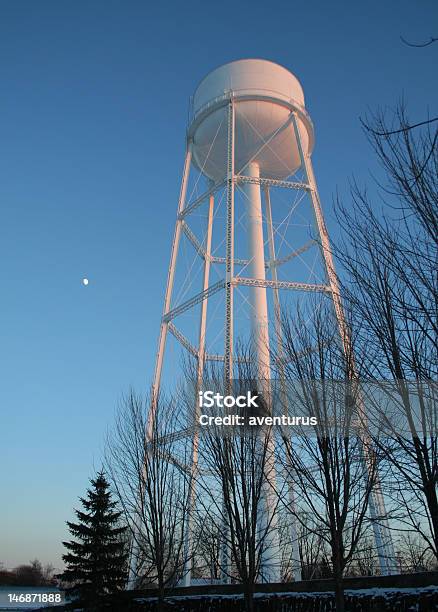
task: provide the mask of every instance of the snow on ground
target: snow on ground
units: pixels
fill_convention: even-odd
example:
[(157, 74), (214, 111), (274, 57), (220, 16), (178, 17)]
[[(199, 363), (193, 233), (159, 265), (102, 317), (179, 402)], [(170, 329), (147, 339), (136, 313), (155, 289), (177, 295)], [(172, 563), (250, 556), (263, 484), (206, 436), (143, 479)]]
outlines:
[[(438, 592), (438, 586), (432, 585), (427, 587), (405, 588), (376, 588), (345, 590), (344, 592), (346, 596), (355, 597), (380, 597), (391, 598), (397, 595), (417, 595)], [(295, 597), (304, 597), (324, 599), (334, 596), (334, 591), (313, 592), (279, 591), (277, 592), (258, 592), (254, 594), (254, 598), (258, 598)], [(214, 600), (221, 599), (242, 599), (244, 594), (201, 594), (199, 595), (182, 595), (166, 597), (166, 600), (171, 601), (197, 600), (202, 599)], [(154, 597), (136, 598), (135, 601), (140, 602), (151, 602), (157, 599)]]

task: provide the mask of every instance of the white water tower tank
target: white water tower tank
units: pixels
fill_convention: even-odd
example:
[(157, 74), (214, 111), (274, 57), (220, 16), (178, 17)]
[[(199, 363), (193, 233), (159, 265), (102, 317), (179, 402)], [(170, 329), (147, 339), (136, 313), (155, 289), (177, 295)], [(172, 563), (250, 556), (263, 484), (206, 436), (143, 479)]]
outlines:
[(232, 93), (235, 103), (235, 171), (245, 173), (245, 166), (250, 162), (257, 163), (261, 177), (283, 179), (293, 174), (301, 164), (290, 112), (295, 111), (298, 115), (305, 152), (312, 153), (314, 140), (312, 123), (305, 110), (303, 90), (297, 78), (282, 66), (270, 61), (258, 59), (243, 59), (226, 64), (214, 70), (203, 79), (195, 91), (193, 105), (193, 119), (189, 129), (189, 135), (193, 140), (193, 158), (196, 165), (203, 174), (216, 182), (223, 180), (226, 176), (227, 144), (227, 104)]

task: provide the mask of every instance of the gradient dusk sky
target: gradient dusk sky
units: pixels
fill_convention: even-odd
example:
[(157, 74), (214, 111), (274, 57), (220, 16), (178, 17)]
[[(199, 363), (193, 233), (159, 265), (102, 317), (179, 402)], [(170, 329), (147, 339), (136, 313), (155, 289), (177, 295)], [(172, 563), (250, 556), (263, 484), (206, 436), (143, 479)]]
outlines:
[[(65, 524), (95, 469), (100, 467), (105, 432), (111, 424), (119, 396), (131, 386), (145, 390), (152, 373), (183, 158), (189, 96), (203, 76), (218, 65), (238, 58), (261, 57), (280, 63), (298, 75), (316, 131), (314, 166), (329, 226), (333, 231), (332, 198), (337, 189), (345, 195), (350, 176), (366, 182), (376, 165), (359, 125), (359, 116), (380, 106), (394, 106), (403, 94), (413, 120), (437, 114), (438, 43), (422, 49), (403, 45), (400, 36), (417, 43), (438, 35), (438, 5), (435, 0), (339, 1), (186, 1), (154, 2), (134, 0), (6, 0), (0, 1), (0, 262), (2, 283), (0, 365), (1, 436), (0, 453), (0, 562), (10, 567), (36, 557), (61, 568), (62, 540), (67, 535)], [(83, 276), (91, 280), (86, 288), (82, 283)]]

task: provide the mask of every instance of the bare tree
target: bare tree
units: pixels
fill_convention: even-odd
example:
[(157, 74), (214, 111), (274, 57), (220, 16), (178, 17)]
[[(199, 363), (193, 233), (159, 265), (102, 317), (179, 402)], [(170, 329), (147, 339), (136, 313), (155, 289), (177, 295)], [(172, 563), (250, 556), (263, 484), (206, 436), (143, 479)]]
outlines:
[[(197, 472), (196, 495), (197, 514), (208, 525), (213, 523), (221, 527), (220, 540), (221, 544), (220, 567), (222, 576), (240, 582), (243, 587), (246, 610), (254, 610), (253, 596), (256, 581), (264, 581), (263, 569), (278, 563), (278, 551), (275, 547), (278, 499), (274, 492), (273, 451), (273, 436), (271, 427), (248, 426), (248, 416), (256, 414), (250, 410), (239, 411), (246, 421), (246, 425), (222, 426), (212, 424), (201, 429), (198, 450), (200, 468)], [(249, 351), (244, 351), (241, 347), (235, 356), (235, 377), (232, 395), (244, 395), (249, 391), (259, 396), (257, 415), (266, 415), (270, 413), (268, 401), (258, 390), (256, 378), (253, 374), (253, 359)], [(204, 387), (225, 394), (230, 391), (224, 383), (222, 368), (211, 367), (204, 375)], [(237, 413), (235, 409), (222, 408), (211, 416), (220, 416)]]
[(27, 564), (20, 565), (13, 570), (15, 577), (15, 583), (19, 585), (39, 586), (47, 584), (42, 563), (38, 559), (34, 559)]
[(347, 574), (350, 576), (371, 576), (379, 574), (379, 567), (375, 544), (372, 538), (368, 536), (365, 532), (360, 540), (350, 563), (347, 569)]
[(197, 558), (199, 559), (200, 575), (204, 578), (208, 575), (212, 583), (220, 580), (221, 576), (221, 537), (222, 531), (221, 526), (221, 522), (215, 521), (211, 515), (206, 515), (200, 512), (195, 517), (193, 528), (196, 542), (198, 542), (197, 551)]
[[(215, 433), (204, 434), (205, 439), (203, 444), (204, 464), (213, 475), (215, 482), (214, 488), (207, 484), (208, 480), (200, 479), (200, 489), (203, 508), (210, 516), (223, 519), (222, 545), (226, 548), (226, 557), (230, 559), (230, 566), (223, 560), (221, 562), (221, 570), (228, 575), (232, 574), (230, 567), (235, 567), (236, 579), (243, 584), (247, 611), (253, 609), (253, 596), (255, 582), (263, 579), (261, 561), (267, 546), (272, 526), (272, 516), (266, 520), (265, 511), (265, 503), (267, 470), (268, 456), (271, 450), (268, 432), (247, 431), (239, 435)], [(207, 501), (204, 495), (216, 490), (216, 495), (210, 495)], [(276, 559), (270, 561), (275, 564)]]
[(188, 490), (186, 474), (187, 440), (174, 435), (178, 427), (180, 413), (176, 402), (161, 396), (155, 399), (153, 423), (150, 419), (150, 399), (144, 400), (132, 391), (123, 400), (117, 415), (114, 430), (108, 438), (106, 450), (107, 468), (132, 534), (131, 570), (137, 586), (153, 585), (158, 588), (159, 607), (163, 604), (165, 587), (174, 586), (182, 574), (185, 561), (184, 554), (184, 536), (188, 505)]
[[(314, 306), (310, 317), (301, 311), (283, 318), (283, 354), (277, 356), (276, 363), (281, 358), (287, 385), (287, 406), (282, 410), (306, 418), (305, 425), (295, 426), (293, 430), (283, 432), (284, 452), (281, 456), (288, 476), (295, 484), (297, 502), (292, 506), (282, 499), (293, 519), (307, 532), (312, 532), (326, 543), (331, 553), (330, 564), (335, 583), (336, 607), (338, 611), (344, 610), (343, 580), (344, 573), (355, 552), (366, 525), (368, 505), (377, 474), (377, 463), (368, 459), (373, 456), (366, 437), (361, 435), (359, 390), (352, 375), (353, 355), (346, 352), (347, 347), (342, 345), (335, 316), (328, 304), (322, 302)], [(310, 418), (317, 419), (313, 427)], [(366, 471), (364, 457), (368, 458)], [(349, 345), (352, 352), (353, 341)]]
[[(386, 436), (375, 440), (381, 455), (391, 466), (393, 474), (391, 493), (400, 510), (398, 519), (422, 537), (425, 546), (438, 558), (438, 480), (437, 401), (438, 265), (438, 129), (430, 123), (413, 129), (401, 104), (391, 123), (381, 113), (367, 121), (367, 134), (385, 176), (374, 198), (355, 184), (352, 190), (352, 202), (348, 206), (338, 203), (338, 220), (348, 238), (339, 249), (339, 257), (347, 273), (343, 292), (348, 302), (354, 324), (360, 331), (358, 341), (366, 358), (362, 361), (361, 377), (377, 382), (382, 381), (379, 400), (368, 399), (375, 422), (383, 424)], [(387, 409), (389, 403), (393, 408), (391, 417)], [(375, 199), (382, 205), (379, 211)]]
[(435, 557), (432, 554), (430, 550), (425, 548), (421, 537), (416, 534), (407, 533), (401, 540), (397, 556), (401, 573), (407, 573), (431, 571), (436, 570), (437, 564)]
[[(308, 580), (332, 577), (330, 557), (326, 540), (322, 537), (321, 532), (326, 528), (323, 526), (318, 527), (310, 518), (305, 518), (305, 514), (303, 510), (298, 531), (300, 556), (302, 569), (302, 576), (303, 580)], [(305, 527), (309, 524), (310, 528)]]

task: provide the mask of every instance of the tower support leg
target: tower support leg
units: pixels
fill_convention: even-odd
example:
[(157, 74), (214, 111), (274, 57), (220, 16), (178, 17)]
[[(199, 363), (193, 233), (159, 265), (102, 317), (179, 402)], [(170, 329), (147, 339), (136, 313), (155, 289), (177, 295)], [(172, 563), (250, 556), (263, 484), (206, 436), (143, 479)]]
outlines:
[[(169, 266), (163, 310), (163, 317), (171, 308), (172, 297), (174, 281), (183, 221), (180, 216), (184, 208), (185, 204), (188, 183), (192, 156), (192, 142), (189, 140), (187, 148), (178, 206), (177, 218), (176, 222)], [(152, 404), (148, 417), (148, 433), (153, 424), (155, 413), (155, 403), (159, 393), (164, 355), (168, 329), (168, 322), (162, 319), (157, 352), (152, 393), (153, 393)]]
[[(341, 298), (339, 285), (335, 270), (329, 238), (323, 214), (310, 157), (303, 149), (300, 123), (295, 111), (293, 117), (294, 130), (302, 165), (308, 186), (320, 240), (321, 252), (325, 266), (342, 342), (347, 355), (352, 356), (351, 338), (346, 322)], [(386, 514), (384, 499), (379, 478), (377, 473), (370, 499), (370, 513), (373, 524), (374, 536), (380, 567), (381, 575), (387, 575), (395, 572), (395, 561), (393, 545)], [(364, 440), (364, 458), (365, 468), (370, 474), (374, 473), (373, 457), (365, 450), (370, 447), (369, 434), (364, 426), (361, 434)], [(366, 424), (366, 415), (362, 410), (361, 421)]]
[[(198, 463), (198, 456), (199, 434), (198, 426), (199, 414), (198, 393), (201, 389), (204, 371), (205, 355), (205, 342), (207, 315), (208, 299), (204, 299), (201, 305), (200, 327), (199, 330), (197, 371), (196, 390), (194, 402), (193, 427), (192, 456), (191, 471), (189, 481), (189, 495), (188, 512), (186, 525), (184, 550), (185, 552), (183, 586), (190, 586), (191, 580), (191, 571), (193, 559), (193, 513), (195, 508), (196, 498), (196, 483)], [(203, 278), (203, 292), (209, 287), (209, 279), (211, 259), (211, 245), (213, 221), (214, 196), (210, 194), (205, 250), (205, 254)]]
[[(234, 190), (235, 186), (234, 179), (235, 147), (235, 114), (234, 101), (231, 96), (227, 111), (227, 147), (226, 206), (226, 259), (225, 266), (226, 270), (225, 279), (225, 331), (224, 354), (224, 383), (226, 395), (231, 393), (233, 372), (233, 353), (234, 345), (233, 334), (234, 328), (233, 313), (234, 242)], [(224, 495), (223, 497), (222, 535), (221, 544), (221, 582), (226, 583), (231, 582), (231, 564), (229, 542), (229, 529)]]
[[(184, 210), (192, 156), (192, 142), (188, 141), (185, 159), (184, 168), (178, 204), (178, 208), (169, 266), (163, 310), (163, 315), (169, 311), (171, 306), (172, 297), (176, 266), (182, 229), (182, 221), (179, 214)], [(168, 329), (168, 323), (162, 319), (160, 330), (158, 346), (152, 391), (151, 403), (149, 409), (147, 424), (147, 428), (145, 435), (147, 440), (151, 440), (154, 425), (161, 378), (163, 361)], [(133, 589), (136, 583), (138, 575), (139, 548), (137, 539), (141, 527), (137, 518), (135, 516), (133, 529), (134, 529), (133, 543), (129, 561), (128, 588)], [(144, 493), (139, 490), (139, 508), (141, 506)]]

